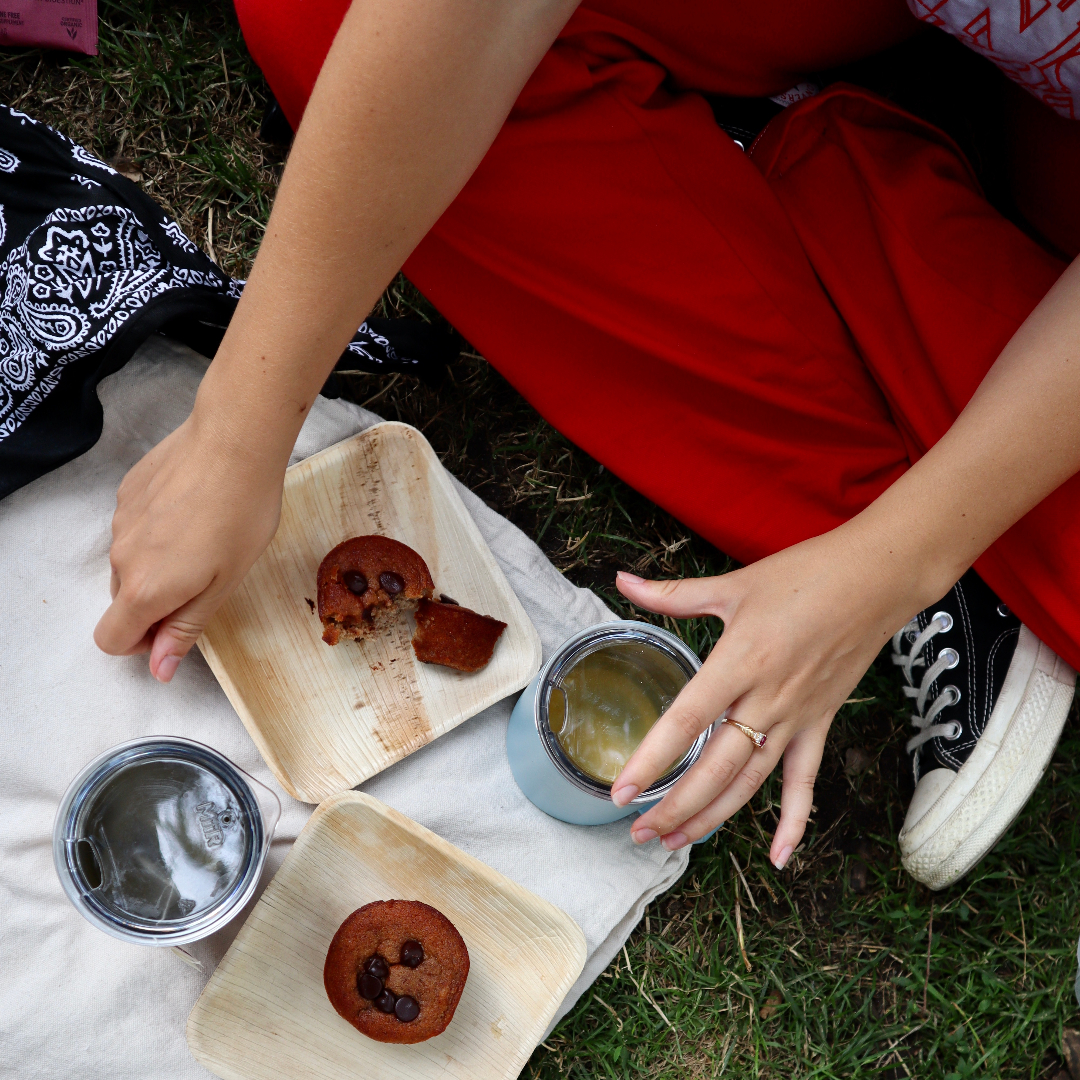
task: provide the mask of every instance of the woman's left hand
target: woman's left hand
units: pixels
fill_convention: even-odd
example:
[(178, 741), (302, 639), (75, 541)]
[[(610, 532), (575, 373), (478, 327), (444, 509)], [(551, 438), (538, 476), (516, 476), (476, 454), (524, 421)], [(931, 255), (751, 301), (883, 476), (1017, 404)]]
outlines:
[(699, 760), (662, 801), (634, 822), (632, 833), (640, 843), (658, 836), (672, 849), (706, 835), (748, 801), (783, 755), (784, 772), (780, 819), (770, 851), (773, 863), (782, 867), (801, 840), (812, 804), (813, 785), (830, 722), (886, 641), (921, 610), (936, 602), (1000, 535), (1080, 468), (1080, 373), (1075, 362), (1080, 334), (1080, 261), (1076, 259), (1016, 333), (951, 428), (863, 511), (837, 528), (722, 577), (652, 583), (621, 573), (617, 585), (627, 598), (645, 609), (679, 618), (713, 614), (723, 619), (725, 631), (704, 665), (646, 737), (613, 785), (613, 801), (623, 806), (682, 757), (697, 736), (724, 714), (768, 735), (761, 750), (732, 725), (719, 726)]
[(702, 731), (725, 715), (768, 735), (762, 749), (731, 724), (717, 727), (700, 757), (661, 802), (637, 819), (631, 829), (636, 843), (660, 837), (668, 849), (681, 847), (711, 832), (750, 800), (783, 755), (784, 769), (780, 819), (769, 854), (773, 864), (783, 868), (802, 838), (812, 806), (813, 788), (830, 722), (890, 636), (921, 608), (913, 583), (861, 538), (857, 529), (841, 527), (721, 577), (652, 582), (620, 572), (617, 587), (635, 605), (675, 618), (715, 615), (724, 622), (723, 634), (702, 667), (644, 739), (613, 785), (612, 800), (622, 806), (648, 787), (685, 753)]

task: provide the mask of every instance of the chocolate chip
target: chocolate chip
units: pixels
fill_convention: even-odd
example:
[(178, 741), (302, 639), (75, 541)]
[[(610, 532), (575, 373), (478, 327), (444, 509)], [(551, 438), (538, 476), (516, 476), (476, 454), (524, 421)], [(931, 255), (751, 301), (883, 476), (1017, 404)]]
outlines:
[(406, 587), (403, 578), (393, 571), (385, 571), (379, 574), (379, 582), (384, 591), (393, 596), (399, 594)]
[(390, 971), (389, 965), (384, 958), (376, 954), (370, 958), (365, 966), (365, 971), (376, 978), (384, 981), (388, 978)]
[(361, 997), (367, 1000), (376, 1000), (383, 994), (384, 989), (382, 980), (373, 974), (365, 973), (358, 979), (358, 991)]
[(424, 951), (422, 946), (417, 940), (407, 940), (401, 945), (400, 960), (401, 964), (410, 968), (416, 968), (424, 959)]
[(400, 1021), (405, 1022), (410, 1022), (416, 1019), (419, 1014), (420, 1008), (416, 1000), (410, 996), (404, 995), (397, 999), (394, 1009), (395, 1014)]
[(454, 606), (460, 606), (459, 602), (445, 594), (441, 594), (440, 599), (442, 603)]
[(356, 595), (362, 595), (368, 590), (368, 583), (366, 578), (361, 572), (354, 570), (343, 571), (341, 575), (342, 582), (350, 591)]
[(397, 999), (393, 992), (386, 988), (375, 1000), (375, 1006), (384, 1013), (394, 1013), (397, 1005), (400, 999)]

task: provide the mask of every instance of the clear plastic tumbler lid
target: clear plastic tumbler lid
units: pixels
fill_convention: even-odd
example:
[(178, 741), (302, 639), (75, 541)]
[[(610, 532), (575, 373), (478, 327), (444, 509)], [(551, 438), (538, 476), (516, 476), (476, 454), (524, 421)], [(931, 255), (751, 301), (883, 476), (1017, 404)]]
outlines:
[(177, 945), (208, 936), (238, 912), (254, 892), (281, 807), (274, 793), (211, 748), (185, 739), (160, 737), (119, 745), (91, 762), (72, 783), (59, 808), (54, 830), (54, 862), (67, 896), (87, 919), (116, 938), (154, 945)]

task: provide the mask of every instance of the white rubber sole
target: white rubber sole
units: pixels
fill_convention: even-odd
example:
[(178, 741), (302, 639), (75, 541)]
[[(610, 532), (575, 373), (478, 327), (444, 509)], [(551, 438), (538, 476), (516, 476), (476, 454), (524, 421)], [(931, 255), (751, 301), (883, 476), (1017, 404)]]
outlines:
[(919, 788), (938, 793), (928, 808), (917, 789), (899, 838), (903, 865), (915, 879), (936, 890), (952, 884), (973, 868), (1007, 830), (1031, 796), (1049, 764), (1073, 700), (1077, 674), (1023, 625), (1015, 653), (988, 724), (968, 760), (948, 783), (934, 769), (920, 780)]

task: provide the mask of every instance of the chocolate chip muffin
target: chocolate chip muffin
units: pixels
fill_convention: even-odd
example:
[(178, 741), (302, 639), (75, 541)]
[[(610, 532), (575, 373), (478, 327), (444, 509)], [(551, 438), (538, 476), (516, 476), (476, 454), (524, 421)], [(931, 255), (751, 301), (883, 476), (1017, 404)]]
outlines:
[(329, 999), (338, 1014), (370, 1038), (387, 1043), (418, 1043), (443, 1032), (452, 1019), (469, 973), (468, 949), (453, 924), (437, 910), (418, 901), (392, 900), (372, 902), (352, 913), (341, 925), (330, 944), (324, 968), (324, 984)]
[(323, 639), (328, 645), (336, 645), (343, 636), (357, 641), (371, 635), (381, 626), (396, 619), (402, 611), (412, 610), (419, 599), (432, 596), (434, 585), (428, 567), (421, 556), (405, 544), (382, 535), (367, 535), (349, 539), (333, 548), (322, 561), (317, 574), (318, 614), (324, 628)]
[(498, 639), (506, 628), (506, 623), (466, 608), (444, 596), (442, 602), (424, 599), (419, 602), (415, 615), (417, 628), (412, 643), (417, 658), (422, 662), (446, 666), (465, 672), (474, 672), (484, 667), (491, 659)]

